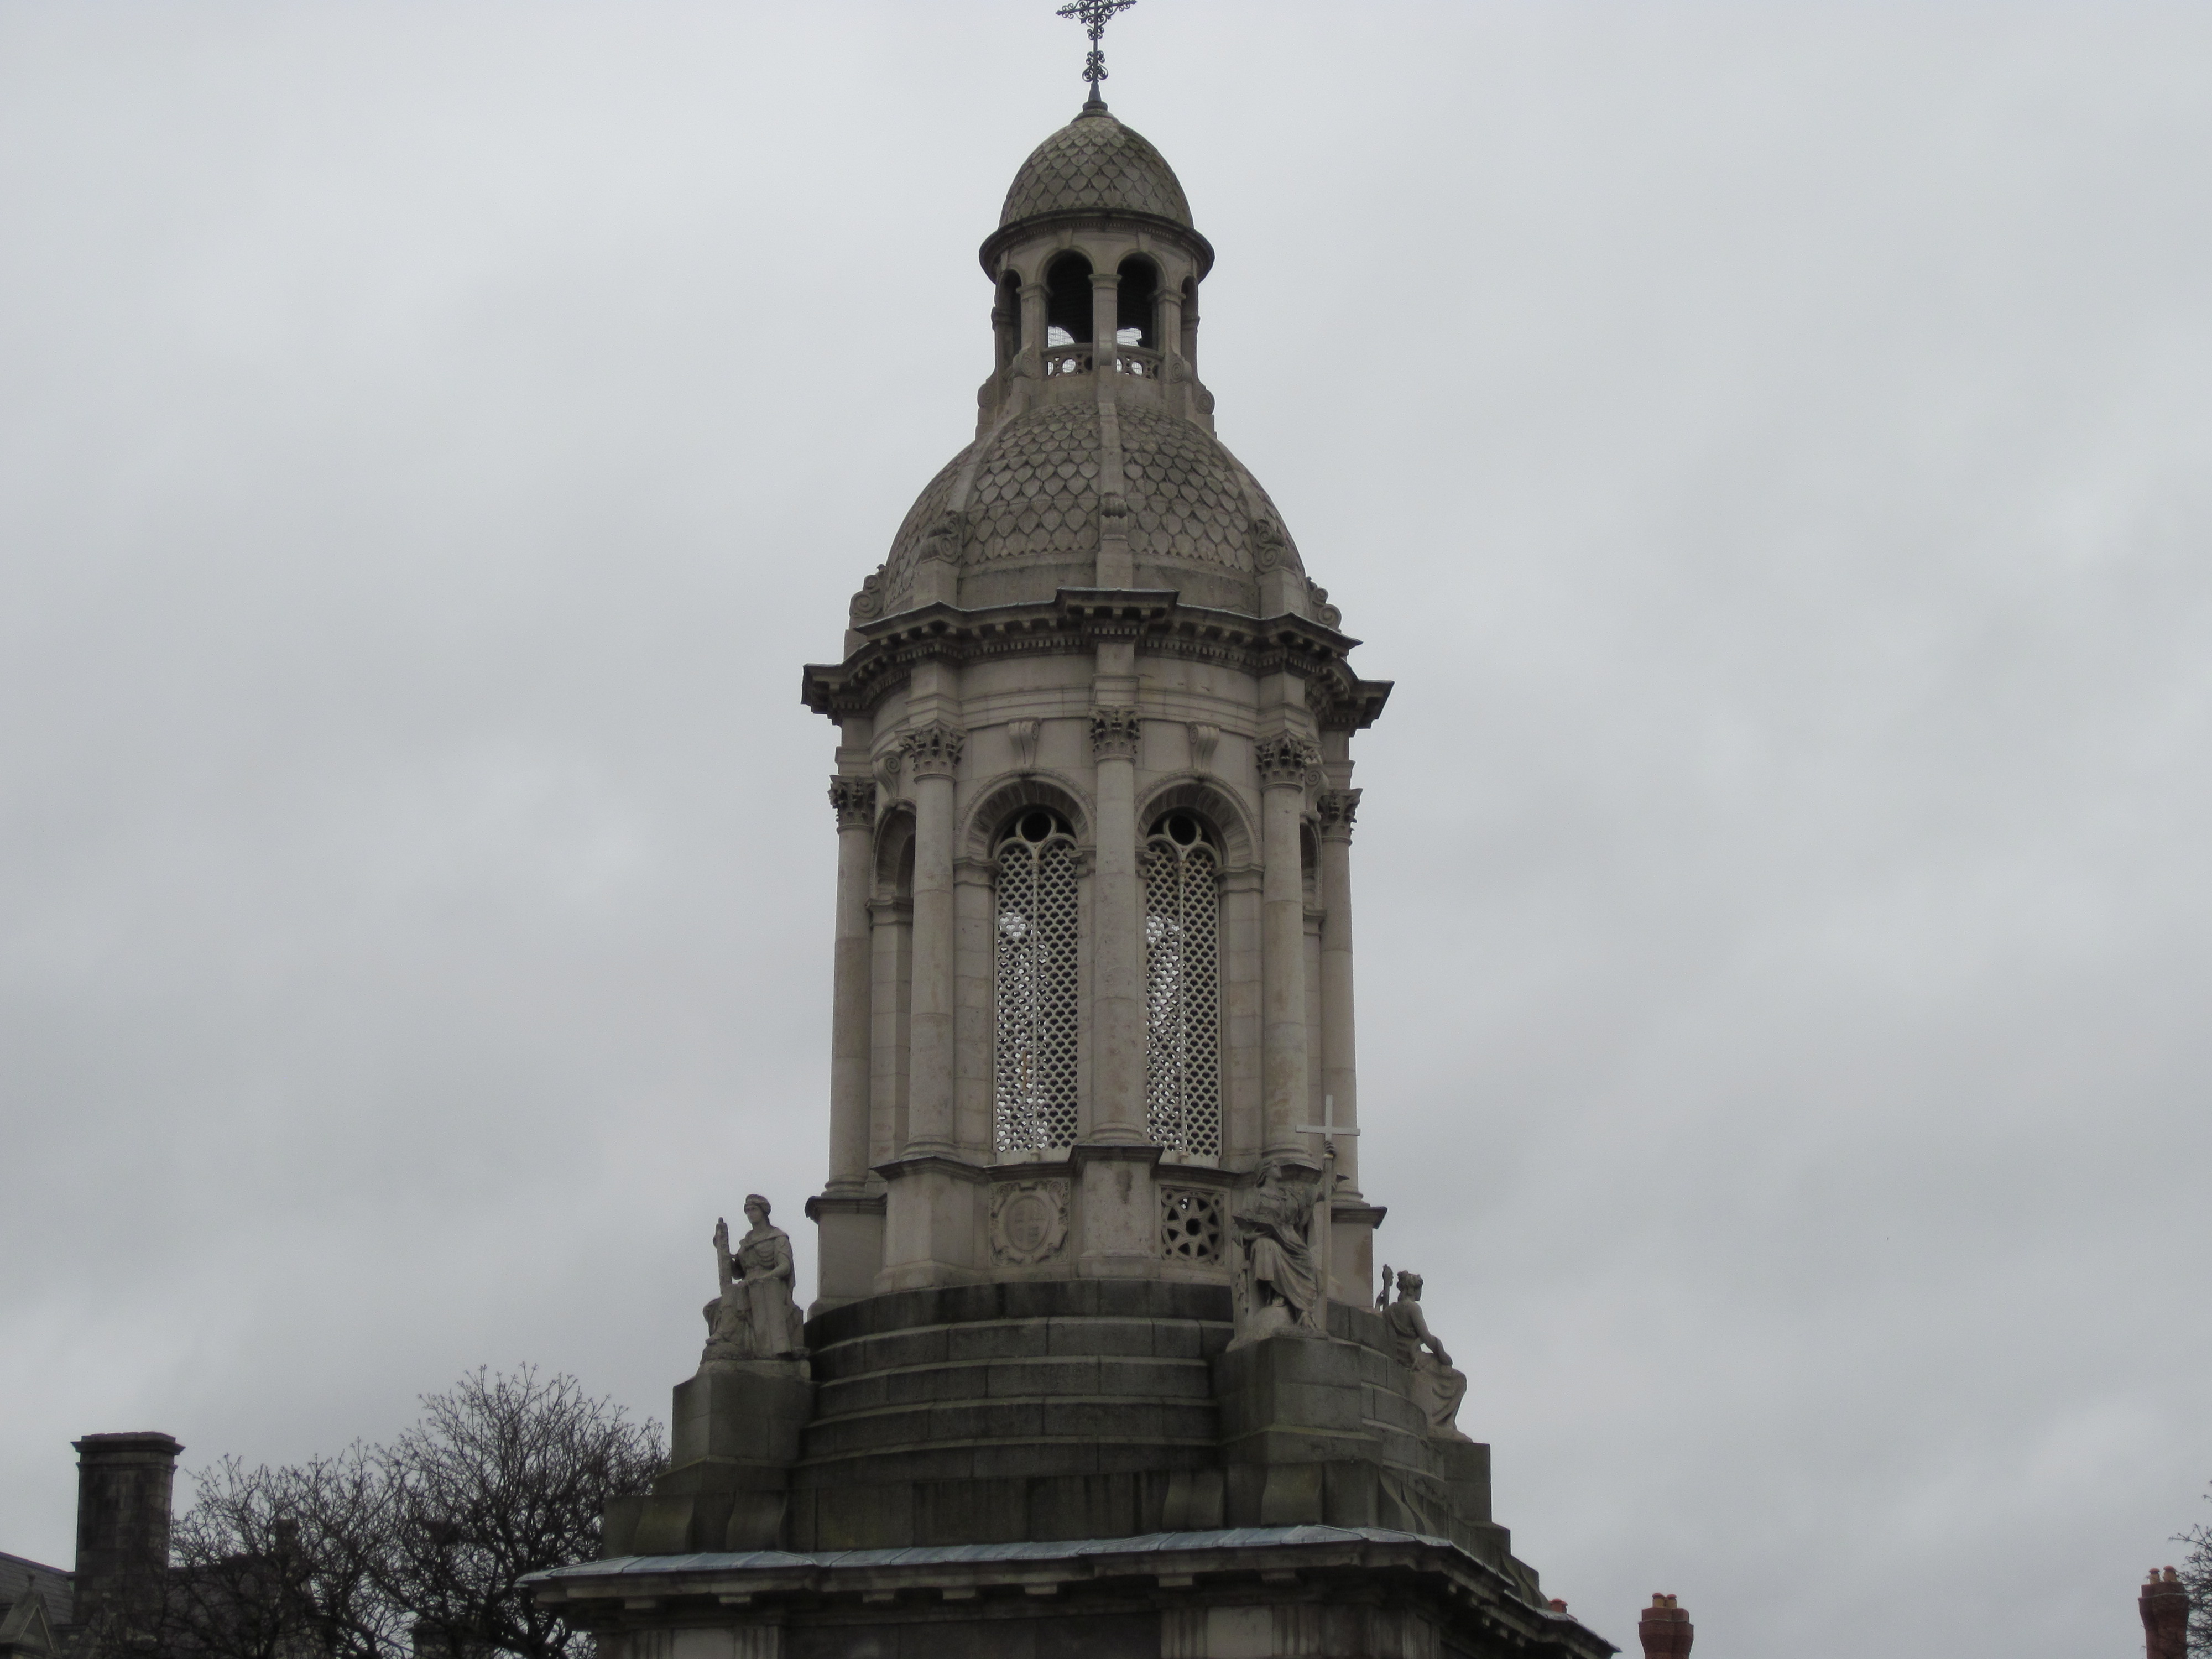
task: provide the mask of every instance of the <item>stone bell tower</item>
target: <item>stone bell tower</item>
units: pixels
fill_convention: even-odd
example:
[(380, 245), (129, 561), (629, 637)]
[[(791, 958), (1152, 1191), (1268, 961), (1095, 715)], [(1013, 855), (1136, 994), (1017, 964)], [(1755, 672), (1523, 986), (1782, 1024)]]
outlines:
[(538, 1593), (618, 1659), (749, 1659), (966, 1651), (984, 1659), (1256, 1659), (1340, 1654), (1599, 1659), (1612, 1648), (1547, 1599), (1490, 1513), (1489, 1451), (1455, 1421), (1468, 1382), (1428, 1328), (1412, 1271), (1375, 1296), (1372, 1237), (1383, 1215), (1360, 1188), (1352, 929), (1352, 737), (1380, 714), (1390, 687), (1353, 671), (1351, 639), (1266, 492), (1214, 434), (1214, 398), (1198, 373), (1200, 289), (1215, 258), (1167, 161), (1097, 98), (1097, 26), (1125, 0), (1078, 0), (1094, 35), (1092, 100), (1021, 165), (980, 258), (991, 289), (991, 355), (974, 439), (930, 481), (853, 600), (841, 660), (805, 669), (804, 698), (840, 728), (830, 797), (838, 836), (829, 1178), (806, 1206), (820, 1233), (818, 1294), (793, 1335), (788, 1243), (757, 1194), (743, 1241), (716, 1240), (723, 1288), (698, 1376), (677, 1389), (670, 1468), (606, 1514), (604, 1560), (539, 1576)]
[[(805, 670), (805, 700), (841, 727), (830, 794), (840, 834), (829, 1181), (809, 1210), (821, 1228), (820, 1310), (880, 1291), (997, 1279), (1149, 1278), (1225, 1284), (1224, 1196), (1269, 1158), (1319, 1168), (1323, 1144), (1301, 1125), (1357, 1126), (1352, 912), (1352, 735), (1379, 715), (1390, 687), (1353, 671), (1350, 639), (1263, 487), (1214, 435), (1214, 398), (1198, 374), (1200, 295), (1215, 256), (1161, 153), (1095, 100), (1023, 163), (980, 258), (992, 285), (991, 371), (980, 389), (977, 436), (929, 483), (853, 602), (842, 661)], [(1347, 1132), (1333, 1194), (1333, 1291), (1366, 1304), (1373, 1224)]]

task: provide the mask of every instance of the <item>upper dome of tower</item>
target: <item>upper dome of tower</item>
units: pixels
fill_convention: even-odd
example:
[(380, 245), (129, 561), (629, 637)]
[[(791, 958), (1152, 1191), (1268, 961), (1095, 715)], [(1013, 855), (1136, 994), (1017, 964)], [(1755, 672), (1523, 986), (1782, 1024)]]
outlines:
[(1086, 106), (1083, 112), (1039, 145), (1021, 167), (1007, 193), (1000, 220), (1001, 228), (1046, 214), (1073, 210), (1135, 212), (1156, 216), (1188, 228), (1194, 228), (1185, 193), (1172, 169), (1152, 143), (1109, 113), (1104, 105)]
[(1219, 441), (1188, 420), (1144, 408), (1121, 407), (1110, 447), (1098, 404), (1079, 401), (1037, 409), (1009, 420), (953, 458), (923, 491), (901, 526), (879, 578), (871, 614), (894, 614), (910, 605), (915, 569), (927, 541), (938, 537), (959, 568), (961, 602), (969, 607), (1050, 600), (1060, 588), (1094, 586), (1103, 495), (1112, 491), (1108, 456), (1117, 448), (1121, 458), (1121, 497), (1139, 587), (1180, 590), (1188, 603), (1259, 615), (1258, 577), (1279, 565), (1300, 570), (1299, 555), (1267, 491)]

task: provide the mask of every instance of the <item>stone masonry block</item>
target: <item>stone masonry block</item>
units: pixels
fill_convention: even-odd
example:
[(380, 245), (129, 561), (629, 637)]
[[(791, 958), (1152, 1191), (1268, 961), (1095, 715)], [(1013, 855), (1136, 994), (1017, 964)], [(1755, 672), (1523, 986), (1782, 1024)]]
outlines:
[(1015, 1478), (1030, 1479), (1063, 1475), (1086, 1475), (1100, 1472), (1100, 1447), (1094, 1442), (1068, 1440), (988, 1444), (974, 1447), (972, 1466), (977, 1478)]
[(1042, 1328), (1049, 1352), (1057, 1356), (1121, 1356), (1152, 1358), (1155, 1351), (1152, 1321), (1146, 1320), (1079, 1320), (1060, 1319), (1048, 1322)]
[(993, 1322), (956, 1326), (946, 1331), (947, 1358), (957, 1362), (1042, 1356), (1048, 1352), (1048, 1328), (1036, 1322)]
[(671, 1463), (681, 1464), (708, 1457), (732, 1457), (788, 1464), (799, 1455), (801, 1433), (812, 1412), (813, 1386), (792, 1366), (725, 1367), (707, 1367), (673, 1390), (671, 1425)]
[(1094, 1395), (1101, 1392), (1099, 1364), (1094, 1358), (996, 1362), (988, 1370), (988, 1393), (993, 1396)]

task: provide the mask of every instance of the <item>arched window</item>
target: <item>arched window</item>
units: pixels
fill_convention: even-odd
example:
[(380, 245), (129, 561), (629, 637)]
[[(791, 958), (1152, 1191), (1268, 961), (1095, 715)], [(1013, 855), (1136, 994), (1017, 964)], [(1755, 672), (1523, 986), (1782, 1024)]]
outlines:
[(1133, 254), (1118, 266), (1116, 343), (1151, 349), (1158, 349), (1156, 314), (1159, 282), (1158, 270), (1149, 258)]
[(1162, 815), (1147, 838), (1141, 855), (1145, 898), (1147, 1121), (1150, 1138), (1165, 1148), (1206, 1158), (1218, 1158), (1221, 1152), (1219, 961), (1219, 850), (1212, 829), (1194, 813), (1178, 809)]
[(1093, 335), (1093, 309), (1091, 261), (1080, 253), (1067, 252), (1054, 258), (1047, 273), (1047, 345), (1089, 343)]
[(1048, 808), (1030, 807), (1018, 814), (1002, 834), (996, 848), (997, 884), (994, 921), (994, 1144), (1000, 1153), (1048, 1152), (1073, 1146), (1078, 1133), (1078, 890), (1075, 846), (1066, 819)]

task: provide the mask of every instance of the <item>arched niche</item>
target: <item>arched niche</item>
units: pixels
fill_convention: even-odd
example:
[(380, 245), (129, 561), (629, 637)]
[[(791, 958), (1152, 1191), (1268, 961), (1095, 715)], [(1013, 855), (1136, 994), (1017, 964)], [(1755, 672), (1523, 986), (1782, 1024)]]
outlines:
[(887, 811), (877, 830), (874, 853), (874, 896), (881, 901), (911, 897), (915, 822), (912, 805), (900, 802)]

